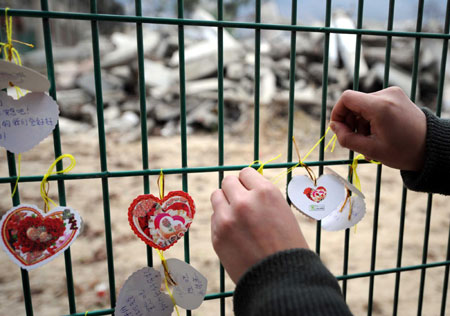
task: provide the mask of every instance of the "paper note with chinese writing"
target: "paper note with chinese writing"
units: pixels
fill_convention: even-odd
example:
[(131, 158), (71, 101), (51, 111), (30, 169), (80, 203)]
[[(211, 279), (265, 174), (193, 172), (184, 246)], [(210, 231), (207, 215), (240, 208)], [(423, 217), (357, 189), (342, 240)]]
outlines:
[(13, 153), (18, 154), (30, 150), (38, 144), (52, 132), (58, 122), (59, 114), (58, 104), (50, 97), (43, 93), (30, 93), (16, 101), (4, 92), (0, 92), (0, 145)]

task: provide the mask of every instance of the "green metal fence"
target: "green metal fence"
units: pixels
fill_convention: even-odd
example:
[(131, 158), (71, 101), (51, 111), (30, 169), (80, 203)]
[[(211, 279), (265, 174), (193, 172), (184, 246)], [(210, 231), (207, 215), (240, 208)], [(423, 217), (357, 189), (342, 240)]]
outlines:
[[(150, 192), (149, 175), (158, 175), (161, 169), (150, 169), (146, 115), (141, 115), (142, 153), (142, 169), (112, 172), (108, 170), (104, 124), (98, 22), (105, 21), (136, 23), (139, 78), (140, 108), (141, 113), (146, 113), (146, 106), (143, 43), (143, 24), (159, 24), (174, 25), (178, 26), (180, 101), (181, 125), (181, 167), (162, 170), (167, 174), (182, 174), (182, 189), (188, 192), (188, 178), (190, 173), (217, 172), (219, 187), (225, 171), (238, 170), (246, 166), (246, 161), (241, 165), (224, 165), (224, 152), (223, 37), (223, 28), (243, 28), (255, 30), (254, 143), (254, 159), (259, 160), (259, 121), (260, 109), (259, 94), (261, 30), (281, 30), (291, 33), (290, 74), (290, 100), (288, 106), (288, 121), (287, 162), (267, 165), (264, 168), (288, 168), (294, 165), (291, 139), (294, 131), (294, 105), (296, 52), (296, 32), (317, 32), (324, 33), (322, 103), (319, 137), (325, 134), (330, 33), (355, 34), (357, 39), (353, 89), (359, 90), (359, 72), (362, 36), (382, 36), (386, 38), (386, 63), (383, 86), (388, 87), (392, 37), (409, 37), (415, 39), (414, 59), (410, 95), (411, 100), (415, 102), (418, 75), (421, 38), (432, 38), (443, 42), (438, 86), (437, 115), (441, 114), (449, 35), (450, 0), (447, 1), (444, 33), (427, 33), (422, 31), (424, 0), (418, 0), (416, 32), (393, 31), (395, 0), (390, 0), (387, 30), (362, 29), (364, 0), (358, 0), (357, 29), (330, 28), (332, 0), (327, 0), (324, 26), (318, 27), (297, 25), (297, 0), (292, 1), (291, 24), (271, 24), (261, 23), (261, 0), (255, 0), (255, 23), (224, 21), (223, 0), (217, 0), (217, 21), (184, 19), (183, 0), (178, 0), (177, 18), (143, 17), (141, 0), (135, 0), (135, 16), (97, 14), (97, 0), (90, 0), (90, 13), (57, 12), (49, 11), (48, 0), (41, 0), (41, 10), (8, 10), (9, 15), (42, 20), (48, 76), (51, 84), (50, 95), (56, 100), (55, 79), (50, 20), (55, 19), (90, 21), (91, 25), (95, 81), (100, 157), (100, 172), (56, 175), (52, 176), (47, 180), (57, 182), (60, 205), (66, 205), (65, 181), (101, 178), (111, 309), (90, 311), (88, 315), (108, 315), (113, 313), (116, 301), (114, 265), (111, 231), (111, 223), (108, 181), (112, 177), (143, 177), (144, 194)], [(184, 47), (184, 26), (214, 27), (218, 29), (218, 166), (188, 167)], [(348, 275), (350, 230), (345, 231), (344, 258), (342, 274), (336, 277), (341, 281), (344, 296), (347, 296), (347, 280), (369, 277), (368, 316), (373, 313), (374, 288), (375, 276), (385, 274), (395, 274), (395, 284), (393, 306), (393, 315), (397, 315), (401, 273), (405, 271), (421, 270), (417, 315), (422, 315), (424, 290), (427, 268), (444, 267), (440, 314), (445, 316), (447, 303), (450, 262), (450, 227), (445, 261), (427, 262), (433, 195), (428, 195), (424, 233), (422, 263), (416, 265), (402, 266), (402, 255), (405, 220), (407, 189), (403, 188), (398, 236), (397, 266), (389, 269), (375, 270), (382, 167), (378, 165), (377, 170), (370, 271)], [(64, 253), (70, 315), (85, 315), (84, 311), (77, 314), (70, 248)], [(206, 295), (206, 300), (220, 299), (220, 315), (225, 315), (225, 298), (232, 296), (232, 292), (225, 292), (225, 272), (220, 267), (220, 292)], [(308, 162), (308, 166), (318, 166), (321, 175), (325, 165), (337, 165), (350, 164), (354, 156), (351, 151), (347, 160), (324, 160), (324, 143), (320, 144), (319, 161)], [(28, 271), (21, 269), (24, 302), (27, 315), (34, 315)], [(0, 178), (0, 183), (10, 184), (12, 190), (17, 178), (17, 173), (14, 154), (7, 152), (9, 177)], [(60, 130), (57, 125), (53, 133), (55, 159), (62, 154)], [(321, 249), (321, 226), (317, 222), (315, 251), (319, 254)], [(185, 261), (190, 262), (189, 233), (184, 238)], [(18, 182), (40, 182), (43, 176), (22, 176)], [(147, 246), (147, 261), (150, 267), (153, 263), (151, 248)], [(13, 197), (14, 206), (20, 203), (19, 191)], [(63, 163), (59, 162), (56, 170), (63, 170)], [(5, 8), (0, 8), (0, 14), (5, 14)]]

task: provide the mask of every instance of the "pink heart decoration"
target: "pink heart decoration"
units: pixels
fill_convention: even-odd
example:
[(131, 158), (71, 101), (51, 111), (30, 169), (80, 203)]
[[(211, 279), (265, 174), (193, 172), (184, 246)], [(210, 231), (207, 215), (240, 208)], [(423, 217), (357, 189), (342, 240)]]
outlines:
[(169, 248), (185, 235), (191, 224), (195, 213), (195, 206), (193, 200), (186, 192), (180, 191), (172, 191), (162, 200), (150, 194), (140, 195), (133, 201), (128, 210), (128, 217), (131, 228), (138, 237), (150, 246), (161, 250), (165, 250)]
[(11, 209), (5, 214), (0, 222), (1, 232), (1, 237), (0, 241), (2, 246), (13, 262), (17, 264), (21, 267), (28, 270), (38, 267), (52, 260), (69, 247), (79, 234), (81, 225), (81, 219), (77, 212), (69, 207), (64, 207), (60, 206), (47, 213), (45, 213), (35, 206), (22, 204)]

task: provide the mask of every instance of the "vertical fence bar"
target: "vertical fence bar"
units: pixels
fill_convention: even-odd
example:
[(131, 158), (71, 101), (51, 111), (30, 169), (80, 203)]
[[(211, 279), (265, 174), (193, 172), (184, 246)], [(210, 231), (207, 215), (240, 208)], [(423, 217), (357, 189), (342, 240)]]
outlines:
[[(223, 27), (218, 27), (218, 162), (219, 166), (224, 166), (224, 97), (223, 90), (224, 70), (223, 61), (224, 57), (223, 36)], [(219, 280), (220, 284), (219, 287), (220, 293), (225, 293), (225, 272), (224, 268), (222, 264), (220, 264), (219, 271)], [(218, 20), (222, 21), (224, 17), (223, 14), (223, 0), (218, 0)], [(221, 296), (220, 301), (220, 315), (225, 316), (226, 311), (225, 298)], [(220, 189), (224, 176), (224, 172), (219, 170), (218, 177), (218, 185)]]
[[(149, 170), (148, 142), (147, 121), (146, 91), (145, 80), (144, 58), (143, 45), (143, 32), (142, 23), (136, 23), (137, 48), (138, 64), (138, 80), (139, 90), (140, 112), (141, 140), (142, 164), (143, 170)], [(144, 194), (150, 194), (150, 183), (148, 175), (143, 175), (143, 184)], [(152, 266), (153, 264), (152, 248), (147, 245), (146, 248), (148, 266)], [(142, 16), (142, 4), (141, 0), (135, 0), (135, 10), (136, 16)]]
[[(94, 71), (95, 81), (96, 101), (98, 126), (101, 172), (107, 172), (107, 164), (106, 141), (104, 122), (102, 87), (99, 44), (99, 33), (97, 20), (93, 19), (91, 23)], [(105, 227), (105, 239), (107, 251), (108, 275), (109, 279), (110, 301), (111, 308), (114, 308), (116, 301), (115, 284), (114, 267), (112, 242), (111, 221), (110, 210), (108, 178), (103, 177), (102, 180), (102, 190)], [(97, 14), (97, 0), (91, 0), (90, 5), (91, 14)]]
[[(356, 91), (359, 90), (359, 77), (360, 69), (361, 47), (361, 35), (356, 35), (355, 52), (355, 57), (353, 78), (353, 82), (352, 89)], [(343, 272), (348, 274), (348, 263), (350, 244), (350, 229), (345, 229), (344, 250), (344, 257)], [(361, 29), (362, 27), (363, 16), (364, 2), (363, 0), (358, 0), (357, 29)], [(348, 180), (352, 183), (352, 177), (353, 171), (349, 166)], [(354, 160), (354, 152), (349, 150), (349, 160)], [(343, 283), (343, 288), (345, 289), (344, 296), (346, 299), (346, 291), (347, 283)], [(368, 310), (370, 311), (371, 307), (369, 305)]]
[[(433, 195), (428, 193), (427, 207), (425, 224), (424, 237), (423, 249), (422, 258), (422, 264), (426, 264), (427, 262), (428, 249), (431, 217), (432, 205), (432, 201)], [(426, 267), (421, 270), (420, 286), (419, 289), (418, 310), (417, 314), (422, 316), (423, 300), (425, 283), (426, 273)]]
[[(33, 316), (33, 310), (31, 292), (28, 271), (24, 269), (20, 268), (21, 273), (22, 287), (25, 306), (26, 316)], [(7, 156), (8, 172), (10, 177), (17, 177), (17, 172), (15, 162), (15, 155), (7, 150)], [(20, 204), (19, 186), (18, 186), (14, 195), (12, 199), (13, 206), (16, 206)], [(11, 193), (12, 193), (14, 189), (15, 183), (10, 183)], [(0, 52), (0, 58), (4, 57), (3, 56), (3, 51)], [(2, 41), (1, 31), (0, 33), (0, 41)]]
[[(446, 265), (444, 273), (443, 288), (442, 292), (441, 309), (440, 316), (445, 316), (447, 297), (449, 279), (449, 275), (450, 265)], [(449, 223), (449, 234), (447, 244), (447, 253), (446, 260), (449, 261), (450, 259), (450, 221)]]
[[(328, 80), (329, 54), (329, 49), (330, 33), (324, 33), (323, 63), (322, 86), (321, 116), (320, 117), (320, 139), (325, 134), (327, 106)], [(321, 220), (318, 220), (316, 224), (316, 253), (320, 255), (321, 243)], [(331, 21), (331, 0), (327, 0), (326, 7), (325, 23), (325, 27), (330, 27)], [(319, 161), (324, 161), (324, 148), (325, 140), (320, 143), (319, 152)], [(319, 176), (323, 174), (323, 166), (319, 166)]]
[[(187, 136), (186, 113), (186, 98), (185, 75), (185, 56), (184, 52), (185, 48), (184, 43), (184, 25), (180, 24), (178, 28), (179, 56), (179, 71), (180, 93), (180, 117), (181, 139), (181, 148), (182, 168), (187, 168)], [(190, 263), (189, 238), (189, 232), (186, 232), (184, 239), (184, 252), (185, 262)], [(184, 4), (183, 0), (178, 0), (177, 4), (178, 14), (178, 18), (183, 20), (184, 16)], [(182, 176), (183, 191), (188, 192), (188, 176), (185, 171)], [(191, 311), (187, 310), (186, 315), (191, 315)]]
[[(411, 89), (411, 93), (410, 97), (413, 103), (416, 100), (417, 88), (419, 65), (420, 48), (421, 44), (421, 38), (417, 36), (415, 43), (414, 57), (412, 75)], [(424, 240), (422, 256), (422, 263), (426, 263), (426, 259), (428, 250), (428, 245), (429, 229), (431, 214), (432, 195), (430, 193), (428, 197), (425, 223)], [(421, 272), (419, 291), (418, 305), (417, 310), (417, 315), (422, 315), (423, 298), (425, 281), (426, 271), (425, 267)], [(424, 7), (424, 0), (419, 0), (417, 17), (416, 32), (421, 32), (422, 28)]]
[[(444, 39), (443, 41), (441, 62), (440, 69), (440, 73), (438, 89), (437, 104), (437, 108), (436, 113), (440, 118), (442, 107), (442, 102), (443, 96), (444, 84), (446, 73), (446, 67), (448, 51), (448, 39)], [(450, 266), (446, 265), (444, 273), (441, 306), (441, 310), (440, 315), (443, 316), (445, 315), (448, 289), (449, 275)], [(448, 34), (450, 30), (450, 0), (447, 0), (446, 10), (446, 14), (444, 28), (444, 33)], [(449, 234), (447, 244), (447, 251), (446, 260), (449, 261), (450, 259), (450, 221), (449, 223)]]
[[(260, 135), (259, 131), (260, 121), (260, 51), (261, 35), (261, 31), (259, 28), (255, 28), (255, 65), (254, 74), (255, 78), (254, 87), (254, 159), (255, 161), (259, 160), (259, 141)], [(261, 0), (255, 0), (255, 23), (261, 23)]]
[[(288, 123), (287, 156), (287, 162), (292, 162), (293, 144), (292, 137), (293, 139), (294, 120), (295, 98), (295, 83), (296, 61), (296, 32), (291, 30), (290, 49), (290, 54), (289, 87), (289, 93), (288, 116)], [(291, 25), (297, 25), (297, 0), (292, 0), (291, 15)], [(292, 173), (289, 172), (286, 177), (287, 177), (286, 183), (288, 184), (292, 177)], [(288, 203), (290, 203), (289, 197), (287, 197)]]
[[(49, 18), (42, 18), (43, 25), (44, 41), (48, 78), (51, 84), (49, 94), (56, 102), (56, 91), (55, 76), (53, 58), (51, 32)], [(76, 309), (74, 285), (70, 247), (64, 252), (66, 279), (70, 313), (75, 313)], [(53, 131), (54, 155), (55, 159), (62, 155), (61, 140), (60, 135), (59, 122)], [(65, 184), (63, 180), (57, 180), (58, 185), (59, 203), (62, 206), (66, 206)], [(43, 11), (48, 11), (48, 0), (41, 0), (41, 7)], [(63, 162), (59, 161), (56, 166), (57, 171), (63, 171)]]

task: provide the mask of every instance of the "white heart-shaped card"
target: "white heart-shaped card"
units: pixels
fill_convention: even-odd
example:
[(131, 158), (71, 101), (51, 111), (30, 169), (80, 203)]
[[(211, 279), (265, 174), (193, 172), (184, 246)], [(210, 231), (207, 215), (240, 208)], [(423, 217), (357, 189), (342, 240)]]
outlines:
[[(326, 217), (322, 219), (321, 225), (324, 230), (330, 231), (334, 231), (343, 230), (351, 227), (355, 225), (362, 220), (365, 215), (366, 211), (366, 207), (364, 199), (357, 195), (353, 195), (355, 196), (351, 196), (351, 204), (348, 200), (342, 211), (339, 209), (337, 209), (332, 212)], [(350, 220), (349, 218), (350, 204), (352, 209)]]
[(363, 193), (351, 183), (347, 180), (341, 176), (329, 167), (325, 167), (325, 173), (334, 175), (335, 176), (343, 183), (345, 187), (362, 198), (364, 199), (365, 197)]
[(30, 150), (38, 144), (52, 132), (58, 122), (59, 114), (58, 104), (49, 96), (41, 92), (32, 92), (17, 100), (15, 100), (4, 92), (0, 91), (0, 145), (13, 153), (18, 154)]
[(322, 175), (316, 180), (316, 187), (312, 180), (306, 176), (297, 176), (293, 177), (288, 186), (287, 193), (290, 200), (294, 205), (298, 209), (303, 213), (317, 220), (319, 220), (325, 217), (333, 211), (340, 208), (344, 203), (346, 195), (346, 190), (343, 184), (339, 180), (338, 178), (332, 175)]
[[(207, 286), (207, 280), (203, 275), (190, 265), (187, 263), (178, 259), (172, 258), (166, 260), (167, 267), (171, 278), (177, 284), (173, 286), (172, 291), (173, 296), (177, 305), (185, 309), (190, 310), (198, 308), (202, 303), (206, 294)], [(161, 265), (161, 274), (164, 278), (164, 267)]]
[(150, 267), (145, 267), (135, 272), (129, 277), (120, 290), (119, 297), (116, 304), (115, 311), (115, 316), (140, 316), (144, 315), (169, 316), (173, 313), (174, 306), (170, 297), (161, 291), (161, 277), (160, 272)]
[(50, 84), (47, 78), (41, 74), (33, 70), (26, 67), (17, 65), (14, 63), (2, 60), (0, 60), (0, 89), (4, 89), (10, 87), (10, 83), (21, 88), (31, 91), (36, 92), (44, 92), (49, 90)]

